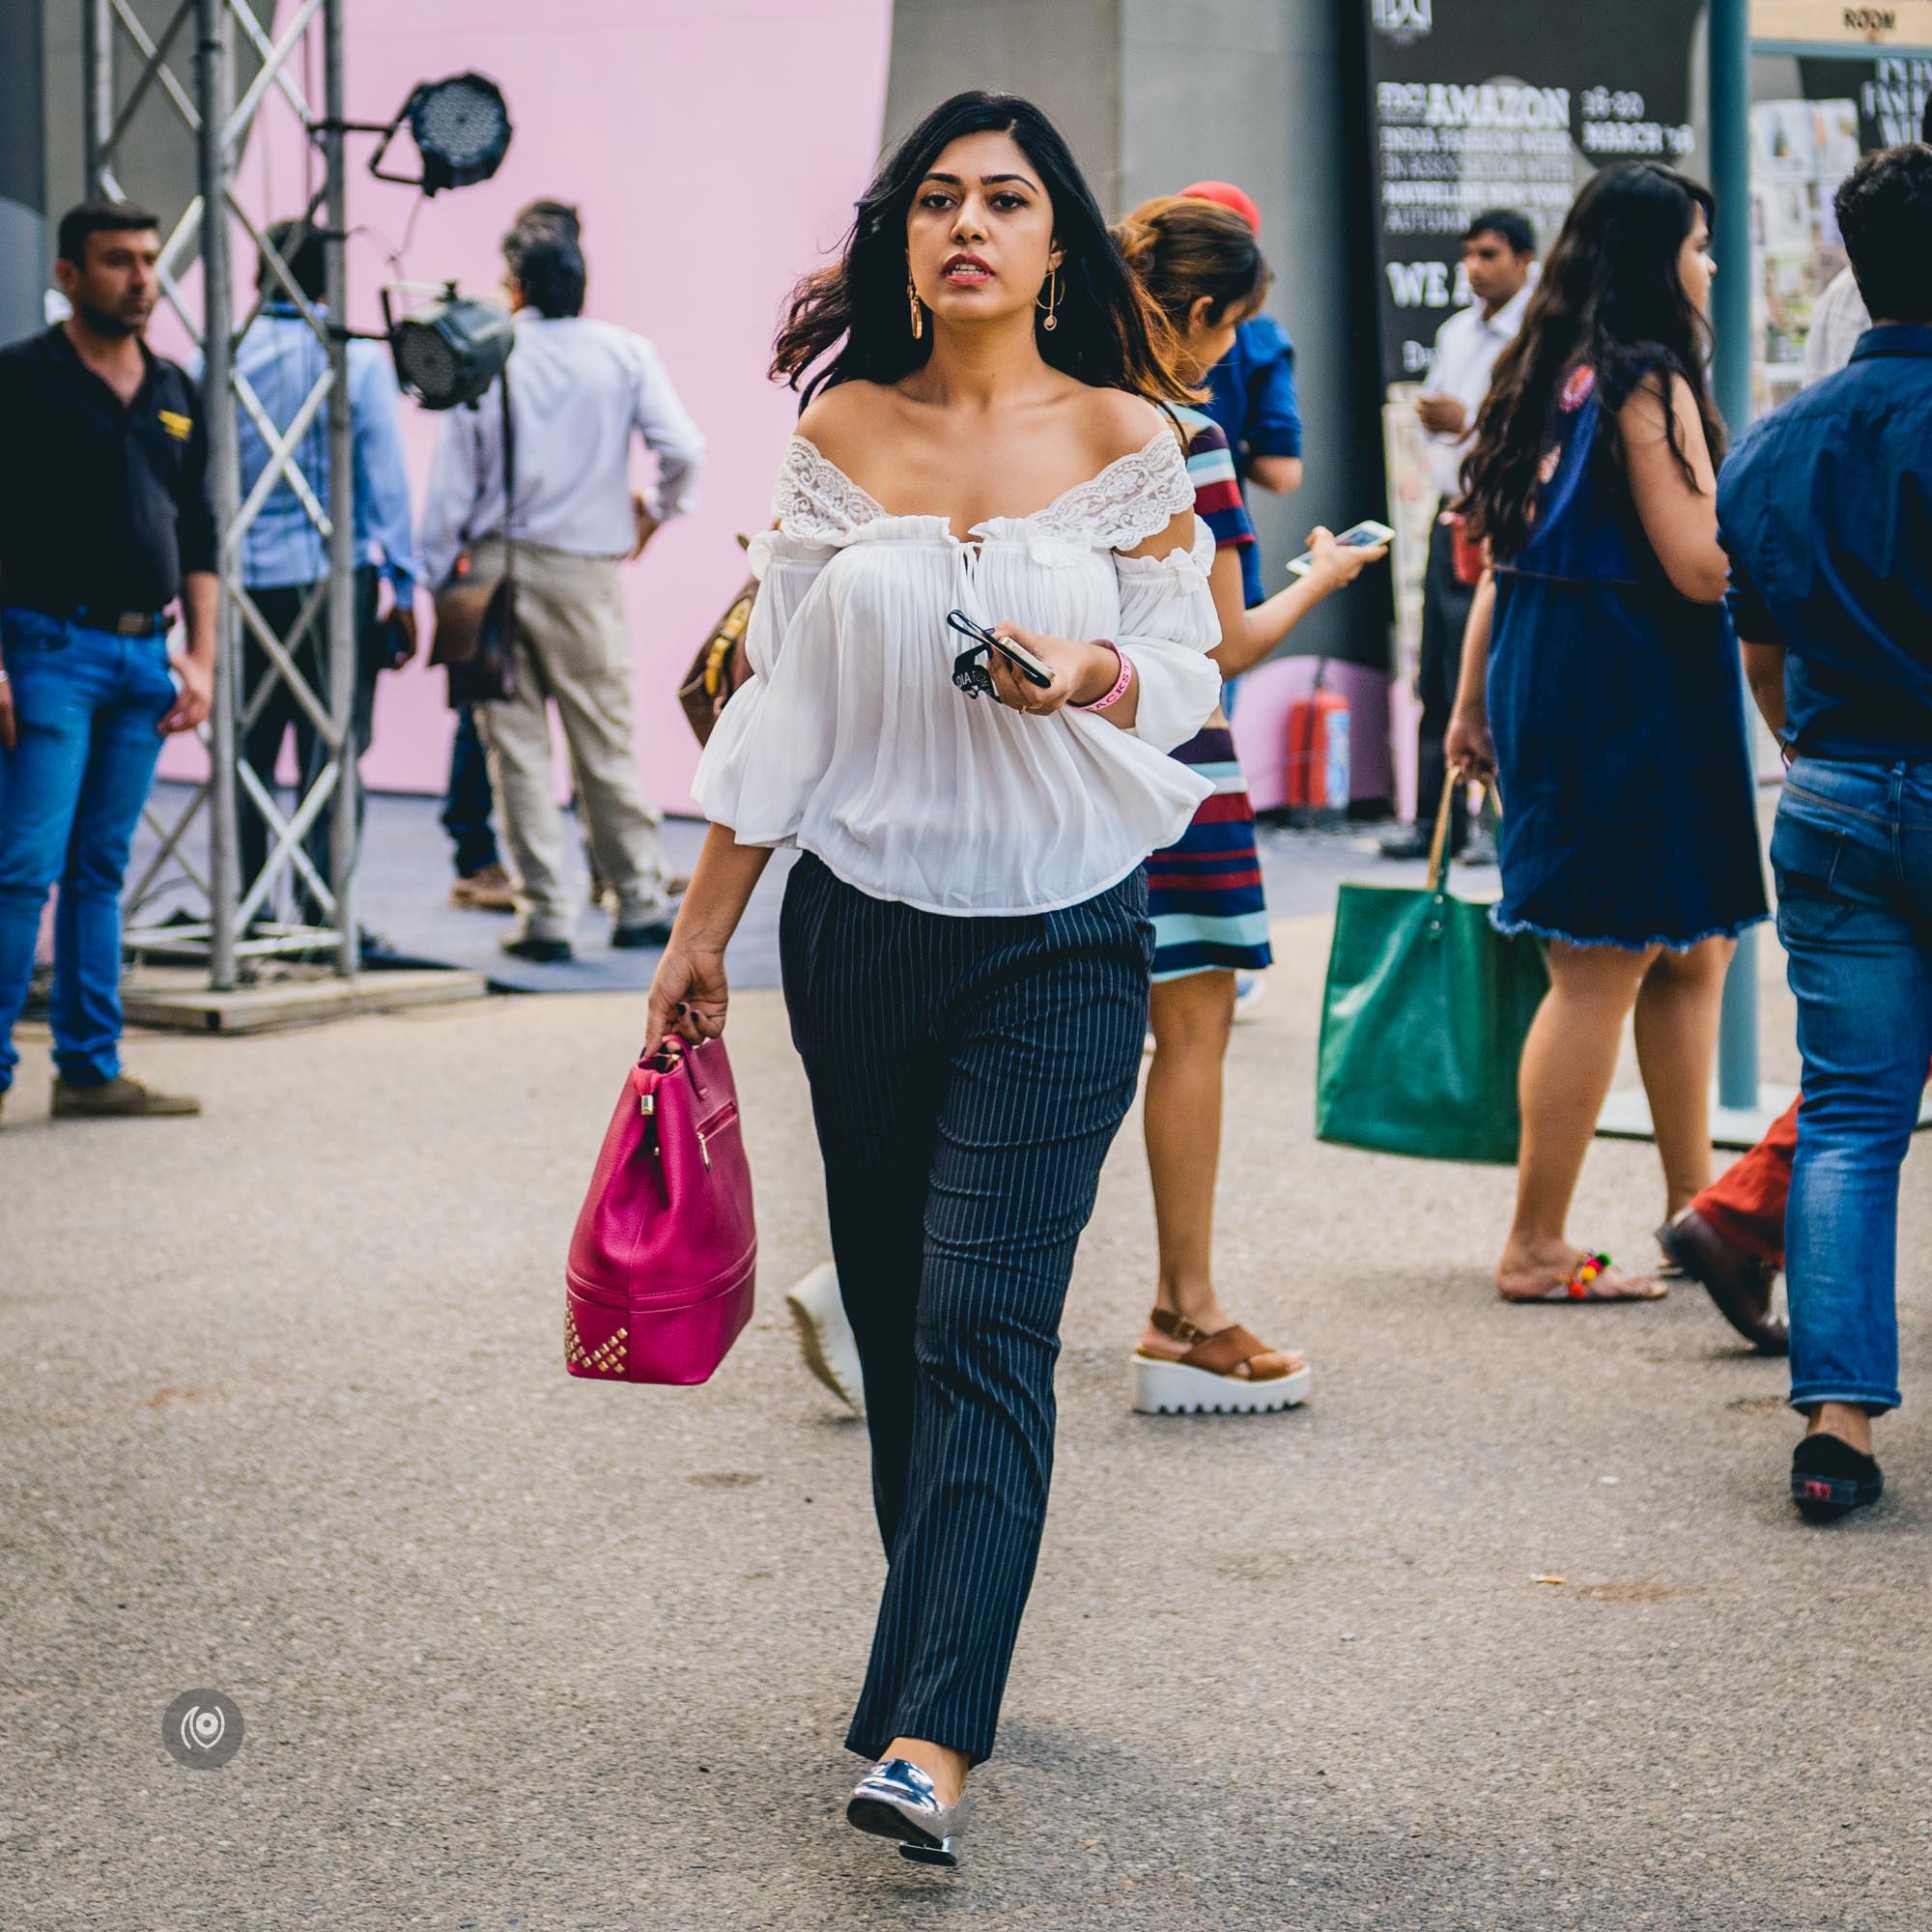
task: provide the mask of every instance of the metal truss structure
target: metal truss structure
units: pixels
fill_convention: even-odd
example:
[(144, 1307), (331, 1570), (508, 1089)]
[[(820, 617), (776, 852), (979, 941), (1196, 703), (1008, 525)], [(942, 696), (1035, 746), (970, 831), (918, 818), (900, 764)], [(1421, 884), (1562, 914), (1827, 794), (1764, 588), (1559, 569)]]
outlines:
[[(147, 11), (167, 23), (152, 35), (129, 0), (85, 0), (86, 164), (90, 192), (140, 199), (138, 184), (124, 185), (118, 170), (137, 111), (158, 93), (195, 145), (198, 191), (165, 241), (160, 259), (163, 296), (201, 349), (212, 483), (219, 533), (218, 653), (212, 718), (203, 730), (210, 774), (170, 824), (151, 806), (147, 821), (159, 841), (130, 893), (126, 950), (207, 959), (211, 987), (226, 991), (262, 956), (323, 954), (342, 976), (356, 971), (358, 943), (352, 890), (356, 852), (356, 764), (353, 735), (356, 667), (352, 441), (346, 339), (346, 216), (341, 0), (283, 0), (279, 33), (270, 33), (245, 0), (164, 0)], [(278, 100), (324, 160), (321, 181), (298, 212), (325, 237), (327, 299), (320, 310), (305, 297), (266, 234), (271, 218), (245, 208), (236, 189), (239, 160), (263, 113)], [(311, 680), (242, 582), (243, 537), (270, 497), (285, 484), (326, 544), (328, 567), (290, 638), (325, 624), (326, 648), (308, 655), (323, 674)], [(235, 365), (240, 339), (270, 298), (292, 304), (326, 352), (323, 371), (283, 431)], [(241, 753), (246, 733), (282, 686), (315, 728), (327, 758), (287, 815)], [(233, 256), (238, 234), (253, 242), (272, 275), (238, 322)], [(259, 813), (268, 831), (268, 856), (257, 877), (240, 878), (239, 810)], [(238, 430), (245, 413), (269, 450), (268, 466), (242, 498)], [(327, 458), (326, 503), (296, 455), (325, 411)], [(157, 897), (185, 884), (200, 899), (200, 913), (157, 923), (152, 916)], [(311, 862), (302, 840), (327, 811), (331, 856), (326, 878)], [(311, 910), (290, 924), (274, 919), (277, 884), (287, 877)], [(319, 65), (325, 85), (319, 113), (298, 76)], [(244, 693), (241, 671), (244, 637), (263, 672)], [(237, 96), (238, 39), (259, 64)], [(192, 35), (192, 89), (174, 68)], [(138, 59), (124, 86), (116, 83), (124, 44)], [(199, 259), (200, 302), (184, 286), (188, 268)], [(205, 844), (194, 827), (207, 814)]]

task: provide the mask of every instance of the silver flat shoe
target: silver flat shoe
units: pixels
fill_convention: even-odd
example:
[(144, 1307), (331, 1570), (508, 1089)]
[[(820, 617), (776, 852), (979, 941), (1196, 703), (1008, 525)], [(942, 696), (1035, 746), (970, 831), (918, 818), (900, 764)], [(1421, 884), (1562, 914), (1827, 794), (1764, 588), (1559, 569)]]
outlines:
[(930, 1776), (906, 1759), (892, 1759), (876, 1763), (856, 1787), (847, 1806), (847, 1821), (860, 1831), (896, 1840), (901, 1856), (912, 1861), (951, 1868), (958, 1864), (952, 1841), (964, 1808), (964, 1797), (951, 1808), (939, 1804)]

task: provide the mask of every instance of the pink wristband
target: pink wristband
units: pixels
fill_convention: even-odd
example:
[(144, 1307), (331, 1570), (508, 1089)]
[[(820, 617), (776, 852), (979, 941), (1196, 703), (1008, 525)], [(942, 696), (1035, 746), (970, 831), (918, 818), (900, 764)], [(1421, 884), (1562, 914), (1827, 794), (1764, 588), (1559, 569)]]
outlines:
[(1072, 707), (1089, 712), (1100, 712), (1110, 707), (1122, 698), (1129, 688), (1133, 673), (1133, 663), (1112, 640), (1095, 639), (1116, 654), (1120, 668), (1117, 680), (1104, 696), (1093, 702)]

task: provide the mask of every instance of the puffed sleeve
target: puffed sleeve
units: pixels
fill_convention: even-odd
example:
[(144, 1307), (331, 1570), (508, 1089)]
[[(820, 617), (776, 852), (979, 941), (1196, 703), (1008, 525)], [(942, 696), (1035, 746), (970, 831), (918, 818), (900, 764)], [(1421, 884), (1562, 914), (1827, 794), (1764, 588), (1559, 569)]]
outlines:
[(1221, 634), (1206, 570), (1198, 552), (1177, 548), (1162, 557), (1115, 555), (1120, 590), (1121, 635), (1114, 640), (1133, 662), (1141, 684), (1133, 734), (1162, 752), (1171, 751), (1196, 734), (1220, 702), (1222, 680), (1218, 665), (1207, 655), (1220, 640)]
[(730, 827), (741, 844), (781, 845), (793, 837), (810, 782), (821, 773), (835, 724), (829, 695), (812, 679), (785, 675), (786, 647), (800, 630), (827, 620), (810, 608), (810, 592), (834, 550), (774, 529), (753, 539), (748, 555), (759, 587), (746, 634), (745, 648), (753, 673), (724, 705), (693, 779), (693, 795), (708, 821)]

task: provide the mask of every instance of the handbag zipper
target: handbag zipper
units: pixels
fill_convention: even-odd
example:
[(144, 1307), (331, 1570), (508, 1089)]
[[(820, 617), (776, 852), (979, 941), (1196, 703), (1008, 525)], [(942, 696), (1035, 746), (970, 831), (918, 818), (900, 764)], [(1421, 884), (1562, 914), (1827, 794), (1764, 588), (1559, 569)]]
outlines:
[(640, 1095), (640, 1113), (646, 1123), (644, 1131), (645, 1144), (648, 1151), (654, 1154), (659, 1152), (658, 1133), (655, 1119), (655, 1093), (646, 1093)]
[(736, 1123), (738, 1116), (736, 1106), (732, 1103), (708, 1120), (704, 1127), (695, 1130), (705, 1171), (710, 1171), (712, 1165), (708, 1144), (710, 1138), (724, 1127)]

